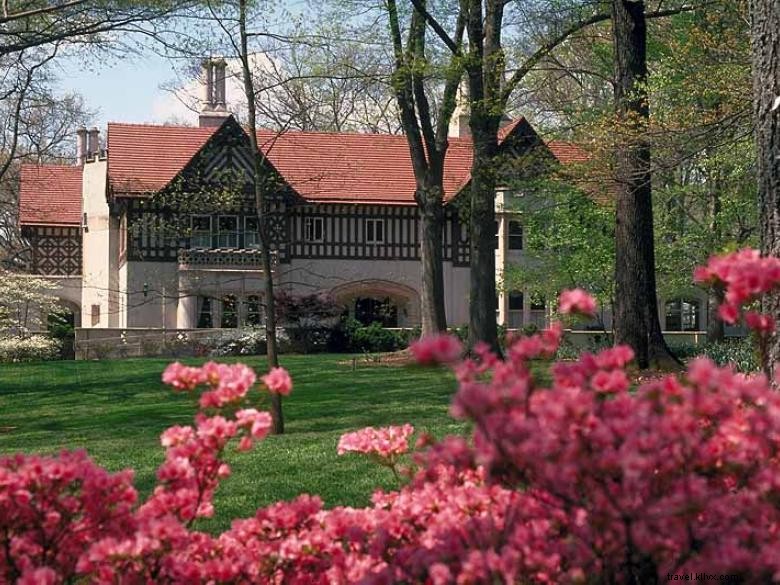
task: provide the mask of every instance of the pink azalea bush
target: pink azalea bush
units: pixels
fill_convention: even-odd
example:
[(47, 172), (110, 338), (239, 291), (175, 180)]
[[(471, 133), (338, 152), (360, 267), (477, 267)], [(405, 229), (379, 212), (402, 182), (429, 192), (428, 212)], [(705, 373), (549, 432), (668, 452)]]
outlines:
[(753, 304), (765, 294), (777, 289), (780, 285), (780, 258), (761, 255), (759, 251), (751, 249), (744, 249), (737, 252), (720, 256), (713, 256), (705, 266), (698, 267), (694, 274), (694, 279), (697, 283), (722, 287), (725, 294), (725, 302), (718, 308), (718, 314), (723, 321), (734, 325), (743, 316), (746, 326), (754, 332), (761, 366), (766, 374), (770, 375), (773, 367), (768, 358), (769, 341), (776, 332), (776, 324), (773, 316), (753, 311), (747, 311), (743, 314), (742, 307)]
[(409, 348), (412, 354), (418, 363), (426, 365), (435, 364), (451, 364), (457, 362), (463, 354), (464, 350), (462, 343), (455, 336), (444, 334), (439, 334), (423, 338), (412, 343)]
[(595, 298), (582, 289), (570, 289), (562, 292), (559, 298), (559, 306), (558, 311), (562, 314), (577, 314), (589, 317), (593, 317), (596, 313), (597, 305)]
[[(503, 358), (477, 346), (474, 358), (451, 364), (459, 385), (451, 407), (452, 416), (472, 422), (471, 436), (419, 440), (409, 481), (396, 491), (374, 493), (370, 507), (325, 509), (318, 498), (306, 495), (266, 507), (217, 536), (193, 530), (193, 520), (213, 514), (214, 491), (230, 470), (224, 459), (232, 440), (243, 450), (268, 434), (271, 417), (249, 407), (257, 382), (248, 367), (207, 364), (200, 369), (172, 364), (163, 377), (176, 391), (200, 392), (201, 411), (192, 426), (171, 427), (160, 438), (166, 453), (152, 496), (139, 504), (129, 473), (109, 474), (80, 453), (64, 453), (56, 457), (14, 456), (0, 460), (0, 582), (29, 584), (90, 583), (297, 583), (301, 584), (652, 583), (687, 574), (728, 575), (730, 582), (765, 583), (780, 581), (780, 396), (763, 374), (745, 376), (701, 358), (692, 362), (683, 376), (668, 376), (633, 388), (625, 370), (634, 355), (628, 347), (616, 347), (569, 362), (553, 363), (543, 383), (536, 376), (540, 359), (555, 355), (563, 328), (558, 324), (534, 336), (509, 339)], [(774, 286), (765, 273), (775, 265), (746, 252), (725, 262), (711, 260), (711, 278), (743, 290), (728, 297), (737, 310)], [(407, 453), (413, 429), (410, 425), (346, 433), (337, 450), (392, 460)], [(421, 342), (421, 359), (429, 363), (450, 362), (455, 342)], [(759, 315), (745, 319), (757, 329), (774, 335), (770, 322)], [(571, 309), (589, 308), (574, 298)]]
[(290, 394), (292, 390), (292, 379), (288, 372), (283, 368), (279, 367), (274, 367), (268, 374), (263, 376), (262, 380), (270, 392), (281, 395), (286, 396)]

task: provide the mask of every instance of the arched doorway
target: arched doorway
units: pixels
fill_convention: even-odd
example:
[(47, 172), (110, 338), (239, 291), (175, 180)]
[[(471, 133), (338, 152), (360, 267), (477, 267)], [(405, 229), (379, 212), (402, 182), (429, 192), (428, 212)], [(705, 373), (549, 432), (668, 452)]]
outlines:
[(329, 292), (337, 302), (344, 307), (351, 317), (366, 325), (377, 322), (386, 327), (413, 327), (420, 324), (420, 301), (417, 291), (405, 285), (388, 281), (378, 280), (366, 280), (347, 283), (334, 288)]
[(80, 312), (75, 305), (67, 301), (59, 301), (60, 306), (57, 311), (50, 313), (47, 317), (47, 330), (50, 336), (59, 341), (61, 348), (61, 359), (75, 359), (75, 328), (80, 326)]

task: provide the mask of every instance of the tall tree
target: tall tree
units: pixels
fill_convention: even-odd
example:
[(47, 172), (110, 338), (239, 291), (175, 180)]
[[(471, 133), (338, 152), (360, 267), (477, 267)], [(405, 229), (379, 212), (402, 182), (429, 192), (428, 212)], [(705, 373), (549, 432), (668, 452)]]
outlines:
[[(247, 0), (238, 0), (238, 17), (237, 21), (239, 38), (238, 55), (240, 61), (245, 94), (247, 102), (247, 130), (252, 151), (253, 167), (253, 185), (258, 223), (258, 227), (265, 287), (264, 294), (266, 306), (266, 343), (268, 368), (274, 368), (279, 366), (276, 330), (276, 314), (270, 245), (266, 217), (266, 187), (263, 177), (267, 166), (264, 153), (259, 146), (257, 136), (257, 119), (255, 101), (255, 90), (249, 51), (247, 25)], [(278, 393), (271, 393), (271, 412), (273, 419), (273, 433), (278, 434), (284, 433), (284, 421), (281, 397)]]
[[(415, 199), (420, 211), (422, 232), (421, 245), (422, 275), (422, 290), (421, 307), (423, 336), (446, 330), (442, 247), (444, 219), (444, 163), (449, 144), (448, 139), (449, 124), (456, 106), (456, 95), (463, 72), (457, 58), (464, 32), (464, 20), (462, 12), (458, 14), (453, 37), (456, 49), (445, 69), (443, 94), (436, 121), (434, 119), (425, 81), (430, 65), (426, 51), (426, 24), (421, 10), (413, 9), (406, 48), (404, 46), (398, 8), (395, 0), (386, 0), (386, 4), (394, 55), (393, 85), (402, 125), (409, 147), (416, 182)], [(426, 0), (420, 0), (422, 11), (427, 8)]]
[(629, 0), (612, 0), (615, 77), (615, 104), (618, 121), (623, 124), (623, 131), (631, 134), (615, 154), (616, 196), (616, 244), (614, 326), (616, 343), (630, 345), (634, 350), (640, 367), (647, 367), (649, 363), (649, 331), (646, 313), (649, 309), (646, 296), (650, 285), (646, 269), (651, 260), (648, 252), (652, 245), (652, 207), (650, 177), (650, 150), (639, 138), (646, 126), (649, 113), (646, 91), (643, 86), (647, 77), (646, 48), (646, 27), (644, 2), (636, 2)]
[[(592, 25), (610, 19), (610, 13), (600, 11), (601, 5), (577, 2), (567, 3), (555, 2), (529, 5), (528, 23), (533, 19), (540, 33), (524, 40), (525, 50), (510, 60), (503, 45), (502, 35), (506, 27), (505, 12), (511, 4), (504, 0), (460, 0), (459, 4), (468, 37), (468, 51), (463, 51), (442, 25), (426, 8), (422, 0), (410, 0), (431, 28), (454, 54), (461, 57), (468, 81), (470, 114), (469, 124), (473, 142), (473, 159), (471, 173), (469, 212), (471, 247), (470, 269), (471, 273), (469, 335), (471, 344), (482, 341), (497, 348), (495, 254), (494, 250), (495, 208), (495, 194), (501, 163), (499, 159), (499, 129), (511, 95), (538, 64), (574, 34)], [(652, 17), (668, 16), (690, 8), (684, 6), (653, 12)], [(513, 15), (522, 25), (523, 19)]]
[[(761, 249), (766, 254), (780, 256), (780, 10), (777, 0), (750, 0), (750, 9), (755, 128), (757, 157), (758, 194), (759, 198)], [(780, 337), (776, 333), (771, 340), (768, 354), (769, 364), (776, 364), (780, 359)], [(780, 294), (775, 293), (766, 300), (767, 308), (776, 318), (780, 317)]]
[(185, 4), (176, 0), (129, 1), (123, 0), (70, 0), (59, 2), (27, 2), (3, 0), (0, 16), (0, 57), (65, 41), (73, 44), (90, 45), (102, 43), (106, 40), (105, 33), (117, 31), (138, 33), (142, 35), (153, 34), (153, 28), (145, 26), (162, 17), (171, 15)]

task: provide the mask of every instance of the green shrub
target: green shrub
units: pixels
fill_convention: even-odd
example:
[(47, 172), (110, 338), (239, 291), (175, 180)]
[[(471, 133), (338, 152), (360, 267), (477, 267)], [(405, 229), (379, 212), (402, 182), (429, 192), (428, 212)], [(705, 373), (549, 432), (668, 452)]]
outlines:
[(408, 332), (385, 329), (378, 321), (366, 326), (351, 317), (343, 322), (341, 329), (343, 340), (344, 350), (352, 352), (388, 352), (403, 349), (408, 346), (411, 336)]
[(729, 339), (722, 342), (708, 344), (703, 347), (699, 354), (710, 358), (719, 366), (732, 365), (737, 371), (745, 373), (755, 372), (760, 369), (758, 358), (751, 337)]

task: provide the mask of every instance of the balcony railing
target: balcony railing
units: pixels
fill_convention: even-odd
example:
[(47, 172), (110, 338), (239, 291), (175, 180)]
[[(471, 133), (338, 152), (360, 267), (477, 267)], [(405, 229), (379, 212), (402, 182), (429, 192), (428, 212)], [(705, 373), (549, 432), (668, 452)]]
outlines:
[[(182, 249), (178, 253), (178, 264), (180, 270), (256, 271), (262, 271), (262, 254), (259, 249), (216, 248), (210, 249), (202, 248)], [(278, 258), (276, 253), (272, 251), (271, 256), (272, 269), (276, 267)]]

